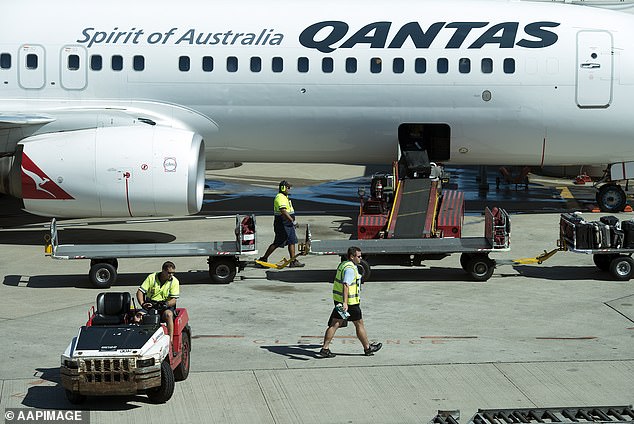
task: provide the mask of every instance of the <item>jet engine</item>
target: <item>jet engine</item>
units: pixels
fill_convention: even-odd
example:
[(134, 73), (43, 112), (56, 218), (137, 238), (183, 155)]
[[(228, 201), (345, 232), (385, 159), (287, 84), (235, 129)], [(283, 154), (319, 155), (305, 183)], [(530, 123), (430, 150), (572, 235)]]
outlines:
[(152, 126), (112, 127), (43, 134), (26, 138), (19, 143), (17, 153), (11, 158), (2, 158), (0, 165), (0, 191), (22, 199), (25, 211), (44, 216), (69, 217), (124, 217), (189, 215), (199, 212), (202, 205), (204, 186), (205, 156), (204, 142), (199, 134), (186, 130)]

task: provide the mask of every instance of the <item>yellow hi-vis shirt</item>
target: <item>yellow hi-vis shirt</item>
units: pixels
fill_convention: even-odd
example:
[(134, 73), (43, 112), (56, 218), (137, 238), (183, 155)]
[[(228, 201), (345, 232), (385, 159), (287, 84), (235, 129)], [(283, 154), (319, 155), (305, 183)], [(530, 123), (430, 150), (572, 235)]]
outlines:
[(347, 305), (351, 305), (360, 304), (360, 293), (361, 275), (359, 274), (357, 266), (351, 261), (345, 261), (340, 263), (337, 269), (333, 286), (333, 300), (336, 302), (343, 303), (343, 297), (344, 281), (344, 274), (347, 269), (353, 270), (354, 274), (354, 281), (349, 285)]
[(292, 215), (294, 211), (291, 201), (286, 194), (282, 193), (278, 193), (274, 200), (274, 215), (281, 215), (281, 209), (286, 209), (287, 212)]
[(154, 301), (165, 301), (171, 298), (179, 298), (179, 282), (176, 277), (172, 276), (171, 280), (166, 281), (162, 286), (158, 277), (161, 272), (149, 274), (140, 287), (140, 290), (145, 294), (147, 299)]

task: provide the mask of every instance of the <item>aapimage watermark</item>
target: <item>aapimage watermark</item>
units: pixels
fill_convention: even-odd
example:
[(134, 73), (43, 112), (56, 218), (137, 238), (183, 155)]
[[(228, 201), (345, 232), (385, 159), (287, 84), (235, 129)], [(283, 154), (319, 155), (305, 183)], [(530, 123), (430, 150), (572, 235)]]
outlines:
[(31, 408), (5, 408), (5, 424), (25, 424), (73, 423), (90, 424), (90, 411), (72, 410), (50, 410)]

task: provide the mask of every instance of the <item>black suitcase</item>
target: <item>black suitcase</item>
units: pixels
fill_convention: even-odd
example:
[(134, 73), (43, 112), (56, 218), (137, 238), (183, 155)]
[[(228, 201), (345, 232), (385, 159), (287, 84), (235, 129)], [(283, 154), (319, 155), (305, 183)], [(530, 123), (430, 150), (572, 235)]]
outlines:
[(624, 235), (623, 248), (628, 249), (634, 249), (634, 221), (630, 220), (621, 222), (621, 230), (623, 231)]
[(613, 227), (611, 229), (611, 247), (619, 249), (623, 247), (624, 243), (624, 233), (623, 231)]
[(575, 225), (576, 238), (576, 242), (574, 247), (578, 249), (591, 249), (594, 241), (595, 229), (593, 224), (585, 222), (581, 222)]
[(594, 248), (598, 249), (602, 249), (611, 247), (611, 240), (610, 227), (602, 222), (594, 222), (595, 228), (596, 229), (595, 234), (595, 241)]
[(604, 217), (600, 217), (600, 222), (601, 222), (610, 226), (615, 227), (616, 227), (619, 221), (619, 220), (617, 217), (613, 216), (602, 216)]
[(584, 222), (583, 218), (577, 214), (569, 213), (563, 213), (560, 217), (560, 235), (564, 237), (569, 240), (573, 240), (575, 233), (575, 229), (579, 223)]

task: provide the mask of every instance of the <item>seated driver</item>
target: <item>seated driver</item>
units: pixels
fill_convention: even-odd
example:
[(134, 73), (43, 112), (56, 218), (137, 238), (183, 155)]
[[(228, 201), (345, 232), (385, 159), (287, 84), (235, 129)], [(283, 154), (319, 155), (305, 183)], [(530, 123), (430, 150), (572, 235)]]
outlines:
[(162, 266), (162, 271), (148, 275), (139, 288), (136, 295), (138, 303), (146, 310), (153, 308), (157, 309), (163, 321), (166, 322), (171, 346), (173, 341), (173, 331), (176, 302), (179, 295), (179, 282), (175, 275), (175, 267), (174, 263), (170, 261), (166, 261)]

